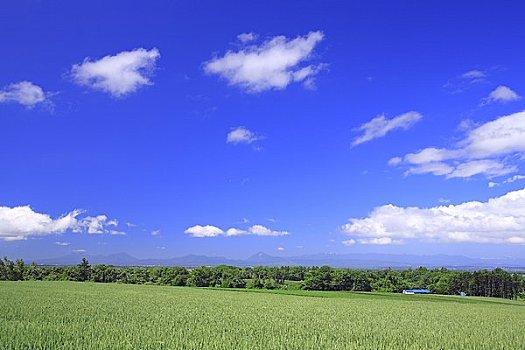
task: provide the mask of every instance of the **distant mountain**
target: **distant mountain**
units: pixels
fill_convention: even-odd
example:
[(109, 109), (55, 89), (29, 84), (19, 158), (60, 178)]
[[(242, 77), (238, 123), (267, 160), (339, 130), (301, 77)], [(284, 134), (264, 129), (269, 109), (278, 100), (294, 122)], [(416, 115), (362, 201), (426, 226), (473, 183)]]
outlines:
[(463, 269), (467, 270), (480, 269), (491, 269), (499, 267), (511, 270), (525, 270), (525, 258), (502, 258), (488, 259), (472, 258), (454, 255), (409, 255), (379, 254), (375, 253), (367, 254), (322, 254), (287, 257), (278, 257), (259, 252), (245, 259), (231, 259), (223, 257), (214, 257), (199, 255), (189, 255), (165, 259), (139, 259), (124, 253), (108, 255), (71, 254), (57, 258), (35, 260), (35, 263), (42, 265), (71, 265), (78, 264), (81, 258), (85, 257), (93, 264), (107, 264), (119, 266), (182, 266), (186, 267), (207, 266), (228, 265), (244, 267), (255, 266), (321, 266), (326, 265), (338, 268), (373, 269), (391, 268), (395, 269), (416, 268), (420, 266), (431, 268), (438, 268), (443, 267), (451, 269)]
[(72, 253), (58, 258), (38, 259), (34, 262), (41, 265), (69, 265), (78, 264), (82, 258), (86, 257), (91, 264), (103, 264), (123, 266), (131, 266), (142, 265), (144, 261), (140, 259), (133, 257), (126, 253), (121, 253), (109, 255), (93, 255), (82, 253)]
[(259, 252), (242, 261), (246, 264), (254, 266), (257, 265), (275, 265), (279, 266), (290, 265), (297, 265), (293, 260), (289, 258), (275, 257), (262, 252)]

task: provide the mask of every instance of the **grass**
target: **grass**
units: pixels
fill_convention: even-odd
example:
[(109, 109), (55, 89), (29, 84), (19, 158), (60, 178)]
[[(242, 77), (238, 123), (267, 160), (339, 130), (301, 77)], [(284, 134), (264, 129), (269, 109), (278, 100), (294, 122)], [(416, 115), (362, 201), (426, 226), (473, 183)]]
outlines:
[(444, 296), (407, 296), (396, 294), (382, 294), (333, 292), (232, 290), (165, 287), (158, 286), (56, 282), (0, 282), (0, 348), (8, 350), (93, 349), (182, 349), (186, 350), (209, 349), (350, 349), (519, 349), (524, 347), (525, 337), (522, 326), (525, 319), (525, 303), (487, 298), (464, 298)]

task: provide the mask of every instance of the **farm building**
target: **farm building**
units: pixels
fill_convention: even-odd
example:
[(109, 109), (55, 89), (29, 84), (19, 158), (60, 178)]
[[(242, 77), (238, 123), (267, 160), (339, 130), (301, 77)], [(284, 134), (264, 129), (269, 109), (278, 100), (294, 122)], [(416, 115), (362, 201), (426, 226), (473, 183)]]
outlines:
[(426, 289), (409, 289), (407, 290), (403, 290), (403, 294), (430, 294), (431, 292), (430, 290)]

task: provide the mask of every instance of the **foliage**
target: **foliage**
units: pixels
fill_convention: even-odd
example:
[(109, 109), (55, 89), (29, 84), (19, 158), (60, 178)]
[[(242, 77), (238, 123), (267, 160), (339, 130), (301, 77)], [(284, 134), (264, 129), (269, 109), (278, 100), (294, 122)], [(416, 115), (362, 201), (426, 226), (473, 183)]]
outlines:
[(480, 296), (512, 299), (525, 296), (525, 276), (517, 273), (511, 273), (501, 269), (466, 272), (443, 269), (430, 270), (422, 267), (417, 269), (397, 270), (388, 269), (372, 271), (344, 269), (334, 269), (328, 266), (316, 267), (264, 267), (242, 268), (222, 265), (213, 267), (204, 266), (190, 269), (182, 267), (117, 267), (109, 265), (90, 265), (86, 259), (82, 259), (81, 264), (74, 266), (38, 266), (34, 264), (26, 266), (21, 258), (14, 262), (5, 257), (0, 263), (0, 280), (90, 281), (104, 283), (149, 284), (176, 286), (263, 289), (294, 289), (336, 291), (400, 292), (405, 289), (422, 288), (430, 289), (433, 293), (458, 295), (461, 291), (470, 296)]

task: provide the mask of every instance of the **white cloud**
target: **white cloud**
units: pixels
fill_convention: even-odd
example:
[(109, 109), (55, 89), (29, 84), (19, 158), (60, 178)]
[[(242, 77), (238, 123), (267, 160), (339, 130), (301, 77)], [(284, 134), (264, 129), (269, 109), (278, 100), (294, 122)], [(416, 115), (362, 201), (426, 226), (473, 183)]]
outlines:
[(136, 91), (139, 87), (152, 84), (149, 78), (155, 67), (156, 60), (160, 57), (160, 53), (156, 48), (149, 50), (141, 48), (130, 51), (124, 51), (112, 56), (108, 55), (98, 60), (92, 60), (86, 57), (82, 63), (73, 65), (71, 72), (73, 78), (75, 82), (81, 85), (106, 92), (116, 97), (120, 97)]
[(107, 225), (114, 226), (118, 226), (118, 220), (114, 219), (112, 219), (108, 221), (107, 224)]
[(254, 45), (247, 46), (237, 51), (229, 51), (221, 57), (216, 57), (205, 63), (204, 68), (205, 72), (218, 75), (227, 80), (229, 84), (239, 86), (250, 92), (259, 92), (271, 89), (283, 89), (293, 82), (302, 82), (311, 87), (315, 76), (324, 65), (301, 65), (310, 58), (315, 47), (324, 37), (323, 32), (317, 31), (304, 36), (291, 39), (282, 36), (277, 36), (265, 42), (258, 46)]
[(126, 232), (115, 230), (109, 230), (105, 232), (109, 233), (111, 235), (126, 235)]
[(473, 120), (469, 119), (463, 119), (460, 123), (457, 128), (458, 131), (462, 131), (465, 132), (470, 130), (478, 126)]
[(514, 166), (508, 166), (498, 161), (492, 160), (476, 160), (467, 162), (458, 164), (454, 170), (447, 174), (446, 173), (447, 178), (466, 178), (471, 177), (475, 175), (482, 174), (486, 175), (488, 177), (496, 177), (511, 173), (517, 171), (517, 168)]
[(520, 96), (513, 90), (506, 86), (498, 86), (497, 88), (490, 93), (488, 97), (486, 97), (483, 101), (483, 103), (498, 102), (502, 102), (502, 103), (514, 101), (520, 99)]
[(388, 165), (393, 166), (399, 165), (403, 160), (401, 157), (394, 157), (392, 158), (388, 161)]
[(387, 119), (384, 115), (377, 116), (368, 122), (360, 126), (358, 130), (363, 132), (362, 135), (355, 138), (351, 145), (355, 146), (367, 142), (373, 139), (385, 136), (387, 133), (396, 129), (408, 129), (423, 117), (417, 112), (411, 111), (395, 117), (391, 119)]
[(229, 236), (227, 237), (236, 236), (246, 235), (269, 236), (280, 236), (289, 234), (287, 231), (278, 231), (272, 230), (262, 225), (254, 225), (245, 230), (241, 229), (234, 228), (230, 228), (225, 231), (215, 226), (208, 225), (204, 226), (196, 225), (185, 230), (184, 233), (188, 234), (194, 237), (206, 237)]
[(390, 204), (375, 208), (368, 217), (359, 219), (354, 218), (348, 223), (342, 226), (342, 231), (363, 244), (385, 244), (400, 243), (407, 240), (442, 242), (457, 242), (507, 244), (525, 244), (525, 189), (517, 191), (510, 192), (500, 197), (490, 199), (485, 202), (472, 201), (456, 205), (440, 206), (428, 208), (408, 207), (400, 207)]
[(283, 251), (286, 249), (283, 247), (277, 247), (277, 250), (279, 251)]
[(392, 158), (388, 163), (393, 166), (409, 165), (405, 175), (426, 173), (453, 178), (457, 177), (466, 178), (482, 174), (490, 178), (500, 176), (514, 172), (518, 170), (517, 166), (509, 163), (513, 155), (523, 156), (525, 152), (525, 112), (519, 112), (506, 116), (500, 117), (467, 131), (465, 138), (459, 142), (452, 148), (437, 148), (431, 147), (423, 149), (415, 153), (410, 153), (402, 157)]
[(511, 177), (506, 179), (500, 183), (494, 182), (489, 182), (488, 185), (489, 188), (493, 188), (504, 184), (514, 183), (513, 182), (525, 179), (525, 175), (515, 175)]
[(252, 41), (256, 39), (257, 39), (257, 35), (254, 33), (250, 32), (248, 33), (242, 33), (237, 36), (237, 38), (240, 42), (244, 43)]
[(525, 179), (525, 175), (516, 175), (503, 181), (504, 184), (511, 183), (515, 182), (516, 181)]
[(209, 225), (204, 226), (198, 225), (194, 225), (196, 226), (190, 227), (183, 232), (194, 237), (213, 237), (224, 234), (224, 231), (217, 227)]
[(240, 126), (231, 130), (227, 135), (226, 142), (236, 145), (242, 143), (249, 144), (261, 139), (261, 137), (255, 134), (255, 133), (244, 127)]
[(486, 74), (482, 71), (478, 70), (472, 70), (464, 73), (460, 76), (464, 79), (471, 80), (481, 79), (486, 78)]
[(410, 168), (404, 173), (406, 176), (414, 174), (425, 174), (429, 173), (438, 176), (447, 175), (454, 171), (453, 167), (441, 162), (434, 162), (432, 163), (421, 164)]
[(62, 246), (68, 246), (71, 244), (68, 242), (62, 242), (58, 241), (54, 243), (57, 245)]
[(227, 236), (235, 236), (248, 234), (248, 231), (235, 228), (229, 228), (224, 234)]
[(97, 215), (99, 216), (92, 217), (88, 216), (79, 221), (75, 229), (75, 232), (79, 232), (85, 230), (90, 234), (100, 234), (108, 232), (104, 227), (111, 226), (117, 226), (117, 222), (114, 220), (108, 220), (108, 217), (105, 215)]
[(82, 249), (76, 249), (71, 251), (74, 253), (81, 254), (88, 252), (86, 251), (88, 250)]
[(395, 240), (389, 237), (381, 237), (377, 238), (361, 239), (358, 240), (360, 244), (367, 245), (384, 245), (399, 244), (403, 242), (400, 240)]
[(18, 207), (0, 207), (0, 240), (8, 241), (23, 240), (32, 236), (56, 234), (60, 234), (68, 231), (79, 232), (98, 233), (109, 232), (105, 227), (114, 224), (114, 221), (105, 222), (108, 218), (104, 215), (93, 217), (78, 218), (82, 211), (80, 210), (75, 210), (58, 218), (54, 219), (49, 215), (35, 212), (30, 206), (20, 206)]
[(153, 230), (151, 233), (152, 236), (159, 236), (161, 234), (161, 230)]
[(449, 92), (454, 94), (463, 92), (469, 89), (476, 84), (487, 82), (487, 74), (485, 71), (477, 70), (471, 70), (464, 73), (449, 80), (443, 87), (449, 91)]
[(461, 150), (457, 150), (439, 149), (430, 147), (422, 150), (416, 153), (407, 154), (404, 159), (411, 164), (420, 164), (437, 163), (446, 160), (457, 158), (461, 156), (462, 152)]
[(356, 244), (357, 243), (356, 240), (352, 239), (350, 239), (348, 240), (342, 241), (342, 244), (347, 246), (351, 246)]
[(289, 233), (286, 231), (275, 231), (268, 228), (262, 225), (253, 225), (248, 230), (250, 234), (262, 236), (279, 236), (286, 235)]
[(495, 120), (486, 123), (472, 130), (464, 142), (464, 150), (473, 157), (478, 158), (488, 157), (496, 155), (503, 155), (512, 153), (525, 151), (525, 112), (520, 112), (501, 117)]
[(28, 206), (22, 206), (18, 207), (0, 207), (0, 240), (10, 241), (26, 239), (29, 236), (45, 235), (62, 233), (67, 230), (75, 228), (78, 223), (77, 217), (81, 212), (77, 210), (71, 212), (56, 219), (52, 219), (49, 215), (35, 212)]
[(27, 107), (30, 108), (40, 103), (46, 102), (46, 94), (40, 86), (36, 85), (31, 82), (27, 81), (22, 81), (20, 82), (11, 84), (3, 88), (0, 92), (0, 103), (7, 103), (11, 102), (18, 103)]

